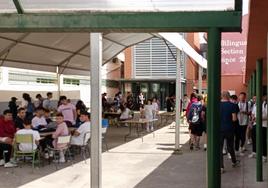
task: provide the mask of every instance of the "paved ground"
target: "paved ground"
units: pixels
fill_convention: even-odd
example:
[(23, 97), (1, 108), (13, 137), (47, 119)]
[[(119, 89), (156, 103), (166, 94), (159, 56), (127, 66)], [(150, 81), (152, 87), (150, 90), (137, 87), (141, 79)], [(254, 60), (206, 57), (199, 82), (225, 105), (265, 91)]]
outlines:
[[(155, 137), (151, 134), (146, 135), (143, 141), (139, 138), (126, 143), (123, 142), (123, 136), (126, 132), (126, 128), (119, 128), (111, 129), (111, 137), (107, 140), (112, 139), (118, 140), (111, 146), (121, 145), (110, 150), (103, 154), (103, 188), (109, 188), (175, 188), (179, 187), (186, 188), (191, 188), (196, 187), (201, 188), (206, 187), (206, 153), (202, 150), (190, 152), (188, 148), (188, 135), (186, 127), (182, 129), (181, 142), (183, 145), (183, 155), (173, 155), (174, 141), (174, 128), (167, 126), (155, 132)], [(0, 177), (1, 187), (5, 187), (40, 188), (44, 187), (57, 188), (86, 188), (90, 187), (89, 177), (90, 177), (89, 165), (90, 161), (88, 160), (86, 165), (84, 162), (78, 162), (72, 166), (67, 167), (57, 171), (56, 172), (53, 165), (43, 167), (40, 169), (36, 169), (33, 176), (29, 167), (18, 169), (12, 174), (4, 168), (0, 168)], [(222, 176), (222, 187), (231, 188), (253, 188), (251, 187), (262, 188), (267, 187), (267, 180), (266, 175), (267, 169), (265, 163), (264, 168), (264, 182), (260, 183), (256, 183), (255, 178), (255, 159), (248, 159), (246, 156), (241, 158), (241, 166), (237, 168), (231, 168), (231, 160), (225, 159), (226, 171)], [(110, 140), (109, 143), (113, 142)]]

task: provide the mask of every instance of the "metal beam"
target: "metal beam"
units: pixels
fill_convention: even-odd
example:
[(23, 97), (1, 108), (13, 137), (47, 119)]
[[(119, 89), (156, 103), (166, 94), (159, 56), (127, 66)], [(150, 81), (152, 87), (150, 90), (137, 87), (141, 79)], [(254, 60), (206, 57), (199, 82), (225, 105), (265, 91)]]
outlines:
[(17, 10), (18, 15), (19, 14), (23, 14), (24, 13), (23, 6), (22, 8), (21, 4), (19, 0), (13, 0), (13, 2)]
[(102, 33), (90, 33), (90, 44), (91, 64), (90, 62), (91, 72), (90, 74), (91, 82), (91, 125), (91, 163), (90, 167), (91, 171), (91, 186), (89, 187), (96, 188), (102, 188), (102, 165), (101, 161), (102, 139), (101, 133), (102, 125), (102, 120), (101, 89), (101, 84), (102, 82), (101, 77), (102, 55)]
[(40, 14), (36, 13), (18, 14), (0, 14), (0, 32), (77, 32), (151, 32), (156, 31), (161, 32), (165, 31), (188, 32), (206, 31), (211, 27), (219, 28), (223, 31), (241, 31), (241, 21), (242, 11), (201, 11), (199, 12), (102, 12), (80, 13), (54, 13)]
[(11, 41), (13, 42), (4, 49), (0, 52), (0, 57), (9, 51), (14, 47), (20, 42), (27, 37), (30, 33), (25, 33), (17, 39), (13, 41)]
[(85, 44), (77, 50), (60, 62), (59, 62), (58, 66), (62, 66), (65, 67), (64, 64), (66, 62), (70, 60), (72, 59), (70, 58), (72, 58), (76, 55), (77, 55), (83, 50), (87, 47), (89, 46), (90, 42), (88, 42)]
[(263, 181), (263, 169), (262, 162), (263, 150), (263, 146), (262, 119), (262, 91), (263, 71), (263, 61), (262, 59), (258, 59), (257, 61), (256, 78), (256, 86), (257, 90), (256, 91), (257, 95), (256, 108), (257, 111), (256, 116), (257, 114), (256, 121), (256, 177), (258, 182)]
[(207, 188), (221, 188), (220, 159), (220, 122), (220, 102), (221, 80), (221, 31), (217, 28), (211, 28), (208, 33), (208, 67), (207, 71), (208, 77), (208, 90), (207, 113)]

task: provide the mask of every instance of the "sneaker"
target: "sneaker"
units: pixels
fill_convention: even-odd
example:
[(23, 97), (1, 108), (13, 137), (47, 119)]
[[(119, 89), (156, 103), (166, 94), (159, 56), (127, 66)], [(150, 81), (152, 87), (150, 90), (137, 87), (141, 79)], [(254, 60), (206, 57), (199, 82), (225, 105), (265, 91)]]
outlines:
[(6, 163), (5, 162), (2, 158), (2, 160), (0, 160), (0, 166), (2, 166)]
[(223, 174), (225, 172), (223, 167), (222, 169), (221, 167), (221, 174)]
[(46, 159), (49, 159), (49, 153), (47, 151), (44, 155), (45, 160)]
[(240, 150), (240, 153), (247, 151), (245, 147), (240, 147), (239, 152)]
[(9, 162), (7, 163), (6, 164), (5, 162), (4, 167), (7, 168), (17, 167), (17, 164), (16, 164)]
[(231, 159), (231, 156), (229, 152), (227, 155), (228, 159)]
[(193, 144), (190, 144), (190, 150), (193, 150)]
[(265, 162), (266, 164), (267, 160), (267, 157), (263, 157), (265, 156), (262, 157), (264, 163)]
[(240, 161), (238, 160), (237, 159), (235, 163), (232, 163), (232, 167), (234, 168), (240, 166)]
[(59, 159), (60, 164), (61, 163), (65, 163), (66, 162), (64, 158), (60, 158), (62, 159)]
[(248, 154), (248, 158), (255, 158), (256, 157), (256, 153), (254, 152), (252, 152), (249, 156)]
[(252, 140), (250, 139), (248, 139), (247, 143), (248, 145), (252, 144)]
[(226, 149), (224, 147), (222, 151), (223, 155), (226, 155), (227, 153)]
[(243, 157), (244, 155), (245, 154), (239, 151), (236, 151), (235, 154), (237, 156)]
[(52, 151), (49, 152), (49, 157), (53, 157), (54, 156), (54, 152)]
[(207, 144), (204, 144), (204, 148), (203, 148), (205, 152), (207, 149)]

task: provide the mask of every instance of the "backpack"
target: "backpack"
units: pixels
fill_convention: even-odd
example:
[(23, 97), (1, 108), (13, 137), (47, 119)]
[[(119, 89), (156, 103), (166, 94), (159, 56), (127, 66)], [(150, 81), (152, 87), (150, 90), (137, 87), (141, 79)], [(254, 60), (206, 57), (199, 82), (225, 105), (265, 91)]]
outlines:
[(189, 122), (193, 125), (200, 125), (202, 121), (201, 118), (202, 105), (200, 104), (193, 103), (190, 108), (190, 110), (187, 118)]

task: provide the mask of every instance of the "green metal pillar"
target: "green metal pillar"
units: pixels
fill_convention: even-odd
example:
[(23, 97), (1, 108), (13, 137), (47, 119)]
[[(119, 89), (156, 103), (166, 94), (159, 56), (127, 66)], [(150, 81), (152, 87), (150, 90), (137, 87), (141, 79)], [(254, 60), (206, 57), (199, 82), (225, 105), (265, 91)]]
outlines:
[(256, 78), (257, 98), (256, 107), (257, 107), (256, 130), (256, 169), (257, 167), (256, 173), (257, 181), (263, 181), (263, 169), (262, 164), (263, 146), (262, 127), (262, 88), (263, 70), (263, 61), (262, 59), (258, 59), (257, 62), (257, 73)]
[(220, 159), (220, 123), (219, 125), (220, 119), (220, 102), (221, 80), (221, 31), (217, 28), (210, 28), (208, 32), (208, 66), (207, 70), (208, 78), (208, 92), (207, 115), (207, 140), (208, 140), (207, 144), (208, 149), (207, 150), (207, 187), (210, 188), (216, 188), (214, 187), (221, 188)]
[(253, 96), (256, 96), (256, 71), (254, 71), (253, 74)]

